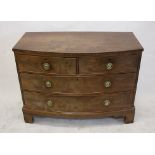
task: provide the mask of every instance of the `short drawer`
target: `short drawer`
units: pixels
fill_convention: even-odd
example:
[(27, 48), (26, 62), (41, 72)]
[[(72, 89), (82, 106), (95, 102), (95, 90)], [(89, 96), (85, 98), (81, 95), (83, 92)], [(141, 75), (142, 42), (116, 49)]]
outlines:
[(56, 57), (38, 56), (26, 55), (16, 54), (16, 60), (18, 64), (19, 72), (31, 72), (40, 73), (63, 74), (76, 74), (76, 59), (74, 58), (70, 58)]
[(140, 55), (124, 54), (119, 54), (121, 55), (115, 54), (117, 55), (113, 54), (112, 56), (106, 56), (102, 55), (97, 57), (98, 56), (84, 56), (79, 58), (79, 73), (81, 74), (85, 74), (98, 73), (96, 74), (105, 73), (124, 73), (133, 72), (137, 72), (138, 67), (140, 59)]
[(33, 74), (21, 73), (20, 75), (21, 79), (22, 89), (26, 90), (42, 92), (61, 93), (69, 93), (73, 94), (76, 93), (83, 94), (92, 93), (113, 92), (124, 91), (133, 90), (135, 87), (136, 75), (135, 73), (121, 74), (116, 74), (112, 75), (112, 74), (101, 76), (57, 76), (43, 75)]
[(25, 107), (29, 109), (36, 110), (44, 111), (67, 112), (91, 112), (104, 111), (113, 110), (130, 107), (132, 106), (133, 97), (133, 93), (125, 92), (127, 93), (109, 94), (104, 94), (100, 96), (57, 96), (53, 96), (49, 94), (44, 94), (40, 93), (30, 92), (25, 91), (24, 93)]

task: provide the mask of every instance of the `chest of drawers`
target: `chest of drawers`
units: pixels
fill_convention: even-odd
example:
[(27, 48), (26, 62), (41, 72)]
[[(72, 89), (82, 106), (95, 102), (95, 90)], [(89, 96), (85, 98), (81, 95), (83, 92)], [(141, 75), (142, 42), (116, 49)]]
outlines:
[(29, 123), (33, 123), (33, 116), (47, 116), (67, 118), (90, 118), (113, 117), (123, 117), (125, 123), (132, 123), (134, 120), (134, 116), (135, 110), (134, 101), (137, 83), (141, 57), (143, 49), (142, 47), (135, 37), (133, 33), (129, 32), (30, 32), (24, 33), (24, 35), (14, 47), (13, 49), (15, 56), (23, 103), (23, 113), (25, 122)]

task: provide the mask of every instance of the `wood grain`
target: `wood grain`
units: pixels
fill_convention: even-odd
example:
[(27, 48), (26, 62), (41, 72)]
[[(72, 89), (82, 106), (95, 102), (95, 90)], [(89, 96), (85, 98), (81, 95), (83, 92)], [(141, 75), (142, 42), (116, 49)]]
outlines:
[[(20, 74), (21, 78), (22, 90), (27, 90), (41, 92), (61, 93), (83, 94), (84, 93), (102, 93), (126, 91), (133, 90), (135, 86), (134, 82), (136, 78), (136, 74), (135, 73), (121, 74), (113, 74), (102, 76), (76, 76), (72, 77), (68, 76), (59, 76), (43, 75), (33, 74), (22, 73)], [(48, 89), (45, 85), (46, 81), (50, 81), (52, 83), (52, 87)], [(108, 88), (105, 87), (104, 84), (107, 81), (111, 81), (111, 86)]]
[(124, 123), (133, 123), (134, 119), (134, 117), (135, 107), (132, 107), (128, 109), (118, 110), (114, 111), (96, 112), (67, 112), (49, 111), (51, 112), (43, 111), (35, 110), (31, 110), (27, 108), (23, 107), (23, 113), (30, 114), (34, 116), (42, 116), (46, 117), (46, 116), (50, 117), (61, 118), (68, 118), (69, 120), (69, 118), (73, 119), (71, 118), (78, 119), (89, 119), (96, 118), (111, 117), (115, 117), (120, 116), (124, 118)]
[[(66, 118), (99, 118), (112, 116), (115, 117), (124, 117), (124, 123), (133, 123), (135, 111), (134, 102), (137, 84), (141, 58), (143, 48), (135, 37), (133, 33), (129, 32), (36, 32), (34, 33), (30, 32), (25, 34), (14, 47), (13, 50), (15, 54), (17, 68), (23, 102), (23, 113), (25, 122), (29, 123), (33, 123), (33, 116), (39, 115), (40, 116), (46, 116)], [(43, 70), (43, 63), (50, 63), (50, 70)], [(112, 70), (107, 70), (105, 64), (111, 62), (113, 66)], [(45, 87), (45, 81), (52, 81), (52, 87), (50, 88)], [(104, 83), (110, 80), (112, 84), (109, 88), (105, 88)], [(108, 99), (112, 102), (106, 108), (103, 101)], [(51, 100), (53, 103), (52, 107), (47, 106), (47, 101)]]
[(22, 50), (29, 51), (36, 51), (58, 53), (94, 53), (115, 52), (122, 51), (139, 50), (143, 50), (142, 46), (140, 44), (132, 32), (29, 32), (24, 34), (24, 35), (20, 40), (15, 46), (13, 49), (13, 51), (19, 50), (24, 51)]
[[(137, 67), (139, 62), (138, 60), (140, 56), (138, 55), (140, 54), (130, 54), (122, 53), (121, 57), (116, 54), (114, 54), (110, 56), (104, 56), (106, 55), (98, 56), (85, 56), (79, 58), (79, 65), (80, 71), (79, 69), (79, 74), (92, 74), (111, 73), (124, 73), (137, 72)], [(107, 70), (106, 68), (106, 64), (108, 63), (112, 63), (113, 65), (112, 69), (111, 70)]]
[[(76, 74), (76, 58), (70, 58), (52, 57), (42, 57), (38, 56), (24, 55), (16, 54), (17, 60), (18, 58), (19, 68), (19, 72), (31, 72), (40, 73), (57, 74)], [(48, 63), (50, 65), (50, 69), (48, 70), (44, 70), (43, 65), (44, 63)]]
[[(26, 108), (33, 110), (48, 111), (53, 111), (72, 112), (92, 112), (120, 110), (121, 109), (130, 108), (131, 106), (133, 96), (133, 92), (127, 92), (111, 94), (102, 94), (102, 96), (77, 96), (79, 97), (73, 96), (54, 96), (49, 93), (42, 93), (30, 92), (24, 91), (25, 107)], [(104, 103), (105, 100), (110, 100), (110, 102), (111, 102), (109, 106), (105, 106)], [(50, 106), (48, 106), (47, 101), (50, 100), (51, 100), (53, 104), (50, 108)]]

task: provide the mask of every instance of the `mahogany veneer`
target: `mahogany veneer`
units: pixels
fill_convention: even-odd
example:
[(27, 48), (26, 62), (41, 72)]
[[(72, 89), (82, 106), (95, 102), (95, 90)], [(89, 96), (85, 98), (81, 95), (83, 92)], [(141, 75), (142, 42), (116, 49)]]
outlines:
[(116, 117), (123, 117), (125, 123), (132, 123), (134, 120), (135, 109), (134, 102), (142, 52), (143, 48), (138, 41), (132, 32), (26, 32), (13, 49), (15, 56), (20, 85), (23, 101), (23, 111), (25, 122), (32, 123), (34, 115), (68, 118), (98, 118), (111, 116)]

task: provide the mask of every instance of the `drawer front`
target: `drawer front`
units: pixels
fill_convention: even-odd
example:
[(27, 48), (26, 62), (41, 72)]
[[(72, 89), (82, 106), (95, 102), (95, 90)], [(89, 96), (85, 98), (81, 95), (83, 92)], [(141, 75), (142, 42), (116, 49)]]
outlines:
[[(53, 96), (49, 94), (45, 94), (32, 92), (27, 92), (25, 91), (24, 93), (25, 107), (33, 110), (50, 111), (55, 111), (60, 112), (58, 111), (71, 112), (85, 112), (102, 111), (115, 110), (123, 108), (127, 108), (132, 106), (133, 94), (131, 93), (127, 93), (109, 94), (105, 94), (101, 96), (82, 96), (78, 97), (68, 96)], [(110, 104), (106, 104), (108, 99), (109, 103)]]
[(97, 93), (106, 92), (104, 93), (113, 92), (124, 91), (133, 90), (135, 87), (136, 74), (135, 73), (121, 74), (111, 75), (111, 74), (103, 76), (82, 76), (78, 77), (66, 76), (55, 76), (31, 74), (21, 73), (20, 76), (21, 76), (21, 80), (22, 88), (25, 90), (38, 91), (56, 93), (78, 93), (82, 94), (87, 93)]
[(123, 54), (119, 56), (118, 55), (110, 56), (105, 56), (95, 57), (97, 56), (92, 57), (88, 56), (84, 56), (79, 58), (79, 72), (80, 74), (103, 73), (124, 73), (133, 72), (137, 72), (137, 68), (139, 63), (140, 57), (139, 55), (131, 55)]
[(74, 58), (68, 58), (54, 57), (50, 57), (38, 56), (22, 55), (18, 54), (17, 53), (16, 58), (18, 64), (19, 72), (28, 72), (43, 73), (60, 74), (76, 74), (76, 59)]

